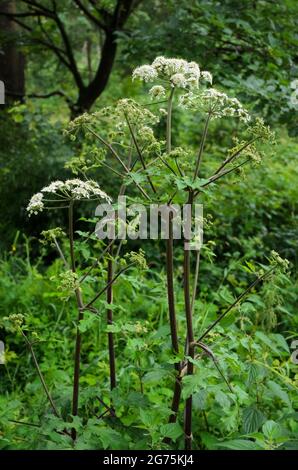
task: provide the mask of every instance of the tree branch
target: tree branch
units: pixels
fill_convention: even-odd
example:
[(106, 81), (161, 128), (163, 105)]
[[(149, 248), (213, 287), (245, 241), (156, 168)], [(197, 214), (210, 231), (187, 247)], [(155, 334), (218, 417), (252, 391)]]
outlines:
[(83, 4), (80, 0), (74, 0), (75, 3), (86, 16), (87, 18), (98, 26), (105, 31), (107, 31), (107, 26), (92, 14)]

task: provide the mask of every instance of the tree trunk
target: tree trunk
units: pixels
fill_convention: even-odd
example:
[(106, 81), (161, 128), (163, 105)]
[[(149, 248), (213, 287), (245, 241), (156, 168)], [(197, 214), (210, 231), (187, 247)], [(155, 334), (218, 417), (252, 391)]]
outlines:
[[(4, 84), (6, 96), (6, 102), (12, 99), (16, 99), (23, 100), (25, 93), (25, 64), (24, 55), (17, 49), (16, 42), (18, 31), (18, 27), (16, 23), (10, 19), (4, 16), (0, 16), (0, 29), (1, 33), (0, 52), (0, 79)], [(16, 13), (16, 4), (15, 0), (0, 1), (0, 10), (9, 13)]]
[(113, 66), (116, 55), (117, 45), (115, 31), (106, 33), (105, 40), (103, 46), (101, 59), (93, 81), (87, 86), (80, 89), (78, 99), (72, 110), (72, 118), (84, 112), (88, 112), (96, 100), (104, 90), (108, 82)]

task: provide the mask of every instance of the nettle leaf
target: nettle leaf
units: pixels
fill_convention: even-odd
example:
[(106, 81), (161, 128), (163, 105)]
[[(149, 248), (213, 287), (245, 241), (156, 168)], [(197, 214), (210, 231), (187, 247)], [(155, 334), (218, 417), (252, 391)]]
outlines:
[(275, 354), (279, 355), (279, 351), (275, 344), (274, 343), (267, 335), (260, 331), (256, 331), (255, 335), (259, 340), (270, 348)]
[(290, 354), (290, 351), (287, 343), (284, 337), (280, 334), (272, 333), (271, 335), (274, 339), (280, 348), (284, 350), (288, 353)]
[(255, 364), (252, 363), (248, 365), (248, 372), (247, 385), (249, 386), (255, 383), (258, 376), (258, 366)]
[(152, 409), (140, 409), (140, 418), (145, 427), (151, 430), (152, 430), (157, 427), (160, 422), (160, 417), (155, 411), (154, 413)]
[(120, 433), (111, 428), (101, 428), (103, 427), (99, 428), (98, 433), (97, 432), (98, 437), (102, 443), (104, 449), (111, 448), (117, 448), (117, 441), (122, 441), (122, 438)]
[(273, 395), (277, 397), (290, 407), (292, 407), (291, 402), (288, 395), (286, 391), (283, 390), (281, 386), (277, 383), (273, 381), (269, 380), (267, 384), (270, 390), (273, 394)]
[(201, 440), (203, 445), (209, 450), (216, 450), (217, 448), (218, 440), (214, 435), (209, 432), (205, 431), (201, 431), (203, 432), (200, 432), (200, 438)]
[(171, 423), (161, 426), (160, 431), (160, 432), (163, 437), (167, 437), (172, 439), (175, 440), (182, 435), (183, 435), (184, 432), (182, 428), (179, 423)]
[(281, 436), (281, 429), (279, 424), (272, 420), (268, 420), (270, 421), (266, 421), (262, 427), (262, 430), (266, 438), (267, 437), (269, 439), (275, 439)]
[(262, 412), (252, 405), (251, 407), (245, 408), (243, 411), (243, 429), (246, 434), (249, 434), (258, 431), (261, 426), (266, 420), (266, 419)]
[(128, 406), (134, 406), (140, 408), (145, 408), (149, 406), (149, 401), (147, 397), (143, 394), (140, 392), (133, 391), (129, 393), (124, 401), (124, 405), (125, 404)]
[(223, 447), (227, 449), (236, 450), (260, 450), (261, 448), (254, 442), (249, 440), (241, 439), (234, 439), (236, 440), (232, 440), (220, 443), (217, 444), (218, 447)]

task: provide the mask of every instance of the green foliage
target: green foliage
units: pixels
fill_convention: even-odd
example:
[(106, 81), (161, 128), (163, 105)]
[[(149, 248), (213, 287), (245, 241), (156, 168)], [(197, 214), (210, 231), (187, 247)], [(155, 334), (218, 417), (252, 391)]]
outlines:
[[(0, 449), (182, 449), (184, 445), (184, 400), (192, 396), (194, 449), (268, 450), (297, 448), (298, 416), (298, 366), (291, 361), (291, 343), (297, 332), (297, 142), (287, 135), (285, 127), (295, 135), (293, 106), (290, 101), (290, 83), (298, 73), (293, 63), (297, 40), (295, 36), (295, 2), (248, 2), (239, 7), (239, 1), (178, 1), (162, 2), (144, 3), (130, 19), (127, 32), (118, 32), (120, 52), (111, 80), (94, 113), (81, 115), (65, 127), (66, 107), (59, 108), (60, 98), (55, 97), (42, 104), (17, 104), (1, 114), (0, 173), (3, 253), (0, 263), (0, 338), (5, 344), (5, 364), (0, 365)], [(53, 211), (34, 220), (24, 214), (31, 195), (56, 179), (65, 181), (71, 174), (98, 182), (114, 198), (120, 190), (127, 192), (130, 202), (184, 202), (188, 191), (194, 191), (204, 205), (204, 243), (200, 256), (199, 291), (194, 301), (193, 325), (196, 337), (205, 334), (207, 327), (225, 315), (200, 343), (194, 357), (184, 354), (186, 323), (183, 291), (184, 277), (182, 244), (175, 241), (174, 290), (180, 349), (173, 352), (167, 305), (164, 243), (158, 240), (121, 242), (111, 250), (94, 236), (93, 201), (84, 208), (75, 200), (73, 262), (69, 244), (70, 226), (65, 229), (66, 211)], [(202, 69), (209, 68), (221, 90), (210, 93), (206, 82), (193, 97), (181, 77), (170, 78), (163, 70), (146, 98), (137, 83), (127, 78), (134, 65), (149, 62), (158, 54), (198, 60)], [(68, 75), (56, 66), (51, 55), (40, 46), (29, 53), (30, 88), (51, 87), (53, 80), (74, 100), (76, 92)], [(94, 46), (98, 38), (87, 19), (69, 8), (70, 2), (63, 2), (61, 17), (66, 22), (85, 81), (89, 72), (81, 46), (87, 36)], [(74, 344), (79, 333), (82, 337), (79, 412), (74, 414), (72, 405)], [(226, 121), (210, 120), (199, 174), (194, 179), (192, 170), (198, 158), (205, 117), (216, 97), (216, 117), (230, 116)], [(176, 373), (173, 365), (182, 362), (182, 401), (176, 423), (169, 422)], [(171, 149), (164, 134), (168, 114), (165, 102), (175, 86)], [(108, 341), (114, 341), (117, 383), (111, 390)], [(230, 120), (231, 115), (247, 116), (246, 107), (254, 117), (248, 127)], [(212, 178), (223, 161), (229, 171), (220, 182)], [(58, 411), (56, 416), (39, 377), (43, 377)], [(46, 18), (44, 27), (60, 45), (60, 37)], [(264, 279), (237, 301), (251, 280)], [(117, 275), (109, 298), (107, 278)], [(276, 125), (275, 135), (258, 115)], [(186, 364), (194, 364), (194, 374), (186, 374)], [(138, 228), (137, 216), (129, 224), (132, 231)], [(82, 294), (87, 309), (75, 304)], [(241, 96), (245, 109), (231, 96)], [(103, 5), (112, 12), (113, 1)], [(190, 266), (195, 272), (195, 255)]]

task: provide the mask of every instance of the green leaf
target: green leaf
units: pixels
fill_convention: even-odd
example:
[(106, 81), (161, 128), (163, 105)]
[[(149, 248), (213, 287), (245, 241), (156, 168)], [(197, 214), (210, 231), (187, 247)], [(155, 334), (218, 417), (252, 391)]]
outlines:
[(160, 367), (156, 367), (156, 368), (146, 373), (144, 377), (143, 378), (143, 382), (146, 383), (154, 383), (158, 382), (164, 378), (165, 377), (169, 375), (169, 371), (165, 369)]
[(255, 336), (263, 343), (267, 346), (275, 353), (279, 355), (279, 351), (278, 349), (272, 340), (266, 335), (262, 332), (258, 331), (255, 334)]
[(199, 391), (200, 386), (200, 377), (196, 375), (190, 375), (183, 377), (182, 381), (183, 385), (182, 390), (182, 398), (185, 399), (196, 392)]
[(163, 437), (167, 437), (172, 439), (175, 440), (182, 435), (183, 435), (183, 430), (179, 423), (170, 423), (162, 426), (161, 425), (160, 432)]
[(272, 334), (272, 336), (280, 348), (284, 350), (288, 353), (290, 353), (290, 351), (287, 343), (284, 337), (280, 334)]
[(79, 325), (79, 329), (82, 334), (93, 327), (95, 322), (98, 322), (98, 317), (92, 313), (86, 311), (84, 319), (80, 320)]
[(193, 405), (195, 409), (204, 410), (205, 410), (207, 406), (207, 402), (208, 392), (206, 389), (203, 389), (193, 395)]
[(222, 408), (230, 408), (231, 403), (227, 395), (228, 394), (226, 394), (220, 390), (216, 392), (215, 396), (215, 400), (220, 404)]
[(251, 407), (245, 408), (243, 411), (243, 428), (245, 433), (248, 434), (258, 431), (261, 426), (265, 421), (266, 419), (262, 412), (252, 405)]
[(104, 448), (105, 449), (109, 448), (113, 443), (113, 448), (115, 448), (115, 441), (121, 439), (121, 435), (118, 432), (111, 428), (99, 428), (98, 432), (98, 436)]
[(273, 439), (278, 438), (281, 434), (281, 429), (278, 423), (274, 422), (276, 421), (269, 420), (262, 426), (262, 430), (266, 438), (267, 437), (269, 439)]
[(283, 390), (281, 386), (277, 383), (273, 381), (269, 380), (267, 384), (273, 395), (277, 397), (290, 407), (292, 407), (291, 402), (288, 395), (286, 391)]
[(254, 442), (249, 440), (241, 439), (234, 439), (236, 440), (232, 440), (217, 444), (218, 447), (222, 447), (233, 450), (258, 450), (261, 448)]
[(255, 383), (258, 376), (258, 367), (256, 364), (250, 363), (248, 367), (248, 377), (247, 382), (248, 386), (249, 386)]

